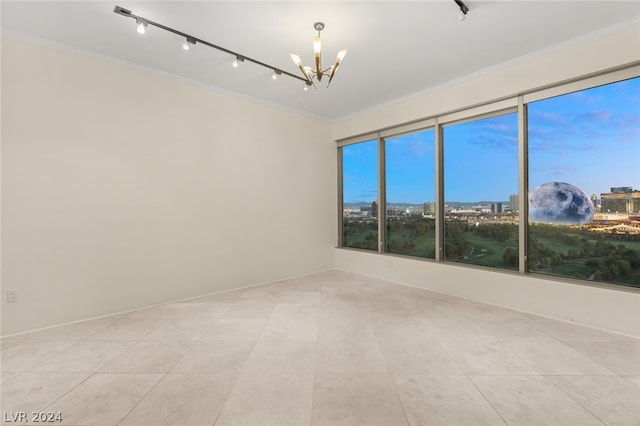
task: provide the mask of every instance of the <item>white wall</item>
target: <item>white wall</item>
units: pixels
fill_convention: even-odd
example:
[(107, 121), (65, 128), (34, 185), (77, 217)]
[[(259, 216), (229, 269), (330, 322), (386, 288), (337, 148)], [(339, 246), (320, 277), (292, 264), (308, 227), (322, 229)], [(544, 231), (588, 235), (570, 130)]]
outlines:
[[(223, 290), (332, 268), (335, 239), (335, 149), (327, 122), (218, 93), (112, 62), (4, 35), (2, 45), (2, 335), (9, 334)], [(18, 303), (6, 303), (5, 291), (16, 289), (20, 295)]]
[[(547, 316), (569, 320), (640, 337), (640, 293), (636, 291), (609, 289), (473, 268), (386, 256), (343, 249), (335, 249), (336, 268), (477, 300), (493, 303)], [(613, 34), (567, 45), (560, 49), (534, 56), (457, 83), (373, 109), (337, 122), (334, 126), (334, 138), (338, 139), (352, 136), (507, 96), (511, 96), (537, 88), (596, 72), (613, 68), (640, 60), (640, 27), (636, 26)]]

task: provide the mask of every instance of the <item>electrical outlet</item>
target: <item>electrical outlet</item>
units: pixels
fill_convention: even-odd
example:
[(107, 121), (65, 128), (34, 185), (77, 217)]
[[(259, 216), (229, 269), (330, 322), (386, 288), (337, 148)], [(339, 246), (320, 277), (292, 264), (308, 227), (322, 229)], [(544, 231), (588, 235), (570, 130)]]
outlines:
[(8, 290), (6, 294), (7, 299), (7, 303), (9, 303), (18, 302), (18, 291), (16, 290)]

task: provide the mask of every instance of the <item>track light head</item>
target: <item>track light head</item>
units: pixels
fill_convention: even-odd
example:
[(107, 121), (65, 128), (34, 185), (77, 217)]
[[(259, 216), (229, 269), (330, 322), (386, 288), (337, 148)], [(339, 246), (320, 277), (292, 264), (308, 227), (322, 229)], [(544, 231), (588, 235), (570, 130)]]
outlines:
[(460, 22), (466, 19), (466, 14), (468, 13), (469, 9), (462, 0), (454, 0), (454, 1), (458, 6), (460, 10), (459, 18)]
[(195, 39), (191, 37), (187, 37), (185, 41), (182, 46), (183, 50), (189, 50), (191, 45), (195, 45), (196, 44), (196, 40)]
[(278, 76), (282, 74), (280, 70), (274, 69), (272, 76), (273, 81), (278, 79)]
[(148, 23), (144, 20), (140, 18), (138, 18), (136, 19), (137, 25), (137, 32), (141, 34), (145, 34)]
[(232, 63), (232, 65), (234, 68), (238, 68), (240, 64), (240, 63), (244, 62), (244, 57), (239, 55), (237, 55)]

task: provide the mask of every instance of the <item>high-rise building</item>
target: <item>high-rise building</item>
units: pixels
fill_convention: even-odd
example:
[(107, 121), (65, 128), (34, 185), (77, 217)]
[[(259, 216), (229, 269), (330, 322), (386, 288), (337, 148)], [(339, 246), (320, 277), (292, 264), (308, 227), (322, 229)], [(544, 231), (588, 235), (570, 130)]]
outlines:
[(504, 204), (500, 202), (498, 203), (492, 203), (491, 206), (491, 213), (503, 213), (504, 211)]
[(598, 202), (597, 194), (594, 193), (590, 198), (593, 205), (594, 209), (595, 212), (599, 212), (598, 205), (597, 200)]
[(509, 200), (509, 204), (511, 211), (518, 211), (519, 209), (519, 205), (518, 207), (519, 201), (519, 199), (517, 194), (511, 194)]
[(376, 200), (372, 202), (371, 209), (371, 213), (372, 217), (378, 217), (378, 204), (377, 200)]

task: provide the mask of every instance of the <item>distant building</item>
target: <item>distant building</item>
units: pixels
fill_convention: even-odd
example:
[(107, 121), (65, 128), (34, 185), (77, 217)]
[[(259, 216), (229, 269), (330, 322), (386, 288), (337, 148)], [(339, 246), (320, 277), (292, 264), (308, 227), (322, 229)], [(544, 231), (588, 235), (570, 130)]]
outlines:
[(372, 217), (378, 217), (378, 204), (377, 200), (376, 200), (372, 202), (371, 209), (371, 213)]
[(423, 206), (423, 213), (426, 215), (435, 215), (436, 209), (435, 203), (429, 202), (425, 202)]
[(498, 213), (504, 213), (504, 204), (502, 203), (495, 203), (491, 204), (491, 213), (497, 214)]
[(627, 213), (627, 214), (640, 212), (640, 191), (631, 189), (633, 187), (612, 187), (610, 193), (602, 193), (600, 198), (601, 206), (600, 212), (604, 213)]
[(597, 194), (594, 193), (590, 198), (594, 208), (595, 212), (599, 212), (598, 205), (597, 200), (598, 202)]
[(618, 194), (628, 193), (632, 193), (633, 191), (632, 187), (611, 187), (611, 193)]
[(371, 216), (372, 214), (371, 207), (367, 206), (368, 207), (361, 207), (360, 209), (361, 213), (362, 211), (364, 216)]
[(515, 211), (514, 212), (519, 210), (519, 199), (517, 194), (511, 194), (509, 200), (509, 204), (511, 211)]

